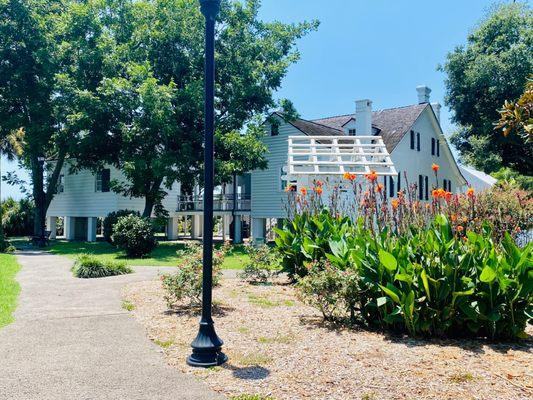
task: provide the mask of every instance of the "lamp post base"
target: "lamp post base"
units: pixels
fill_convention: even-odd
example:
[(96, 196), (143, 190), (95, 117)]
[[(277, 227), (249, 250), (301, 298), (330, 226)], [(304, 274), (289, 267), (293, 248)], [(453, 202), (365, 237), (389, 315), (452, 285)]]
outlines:
[(192, 354), (188, 356), (186, 361), (188, 365), (195, 367), (209, 367), (218, 366), (226, 362), (228, 358), (221, 350), (223, 342), (217, 335), (215, 331), (213, 322), (200, 321), (199, 332), (191, 345), (192, 349)]

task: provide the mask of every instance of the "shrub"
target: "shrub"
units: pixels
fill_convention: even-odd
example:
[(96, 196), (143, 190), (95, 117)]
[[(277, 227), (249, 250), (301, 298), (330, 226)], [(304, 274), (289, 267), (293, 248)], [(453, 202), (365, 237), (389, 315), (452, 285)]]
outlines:
[[(353, 322), (358, 317), (369, 327), (396, 332), (405, 332), (415, 336), (479, 336), (502, 339), (521, 337), (532, 313), (533, 289), (533, 243), (522, 249), (516, 246), (510, 235), (506, 234), (500, 244), (492, 238), (490, 224), (485, 224), (481, 233), (468, 232), (459, 236), (443, 214), (437, 215), (427, 230), (412, 230), (410, 234), (390, 235), (385, 231), (377, 234), (365, 228), (361, 221), (351, 224), (341, 219), (331, 219), (334, 224), (343, 226), (343, 234), (331, 236), (327, 245), (323, 247), (325, 258), (317, 250), (309, 257), (314, 261), (307, 276), (300, 279), (298, 286), (303, 300), (318, 308), (327, 319), (346, 319), (349, 314)], [(316, 248), (316, 244), (309, 242), (307, 248)]]
[[(165, 274), (161, 276), (162, 284), (165, 291), (165, 299), (169, 308), (173, 308), (184, 300), (188, 303), (188, 307), (197, 307), (201, 305), (202, 286), (203, 276), (203, 257), (201, 244), (197, 243), (188, 243), (185, 250), (178, 251), (178, 255), (182, 261), (175, 273), (171, 274)], [(225, 244), (220, 250), (215, 250), (213, 256), (213, 287), (218, 286), (221, 275), (221, 267), (224, 261), (224, 257), (229, 249), (229, 245)]]
[(10, 244), (11, 243), (0, 235), (0, 253), (12, 253), (16, 251), (16, 248)]
[(125, 210), (120, 210), (109, 213), (105, 219), (104, 217), (103, 224), (103, 234), (104, 238), (107, 242), (112, 243), (112, 239), (111, 239), (113, 232), (113, 226), (117, 223), (119, 218), (124, 216), (131, 215), (135, 215), (140, 217), (140, 213), (136, 211), (124, 209)]
[(3, 227), (4, 233), (7, 237), (14, 236), (25, 236), (33, 234), (34, 222), (34, 204), (32, 200), (24, 199), (17, 201), (12, 198), (8, 198), (1, 202), (2, 213), (1, 214), (2, 218), (1, 223)]
[(258, 246), (248, 245), (246, 251), (250, 258), (249, 262), (245, 264), (243, 271), (239, 276), (243, 279), (251, 283), (267, 283), (277, 272), (277, 253), (267, 245), (262, 245)]
[(309, 265), (309, 274), (303, 278), (299, 280), (297, 286), (300, 299), (305, 303), (318, 309), (322, 314), (326, 321), (341, 321), (349, 319), (352, 324), (356, 322), (356, 308), (359, 295), (359, 276), (354, 269), (342, 270), (333, 266), (330, 262), (314, 262)]
[(119, 218), (113, 228), (112, 241), (118, 248), (125, 251), (128, 257), (141, 257), (150, 253), (157, 245), (157, 243), (152, 226), (149, 220), (140, 217), (135, 215), (128, 215)]
[(92, 255), (82, 254), (76, 260), (73, 269), (74, 276), (81, 278), (96, 278), (119, 275), (128, 274), (132, 272), (131, 268), (122, 262), (103, 261)]

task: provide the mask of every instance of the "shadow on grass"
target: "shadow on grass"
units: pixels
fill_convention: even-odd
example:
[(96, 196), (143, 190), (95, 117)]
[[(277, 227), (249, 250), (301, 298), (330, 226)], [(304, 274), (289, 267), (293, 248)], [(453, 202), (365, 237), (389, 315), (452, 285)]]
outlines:
[(248, 380), (261, 380), (267, 378), (270, 374), (270, 370), (261, 366), (257, 365), (242, 367), (238, 367), (231, 364), (231, 357), (228, 363), (222, 365), (223, 368), (232, 371), (233, 376), (239, 379)]
[[(177, 305), (172, 308), (165, 311), (164, 314), (167, 315), (185, 316), (194, 317), (201, 317), (201, 307), (192, 307), (188, 305)], [(221, 317), (225, 316), (229, 313), (235, 311), (235, 308), (227, 305), (222, 304), (213, 304), (212, 313), (213, 317)]]

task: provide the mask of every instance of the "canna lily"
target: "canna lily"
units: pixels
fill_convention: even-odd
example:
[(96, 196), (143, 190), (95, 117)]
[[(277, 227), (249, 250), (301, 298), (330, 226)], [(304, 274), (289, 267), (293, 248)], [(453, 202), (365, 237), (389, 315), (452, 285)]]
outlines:
[(398, 208), (399, 204), (399, 200), (395, 199), (394, 199), (390, 201), (392, 202), (391, 203), (393, 210), (396, 210)]
[(300, 190), (300, 192), (302, 196), (306, 196), (307, 194), (307, 189), (304, 187), (303, 186)]
[(367, 179), (371, 182), (375, 182), (378, 178), (378, 176), (375, 170), (371, 170), (370, 173), (369, 173), (365, 175), (366, 179)]
[(356, 174), (348, 173), (350, 172), (345, 172), (343, 175), (344, 179), (348, 180), (353, 182), (356, 178)]
[(439, 171), (440, 167), (438, 164), (433, 163), (431, 169), (432, 167), (432, 169), (436, 174)]
[(376, 187), (375, 191), (379, 193), (381, 193), (383, 190), (384, 186), (382, 184), (378, 184)]
[(473, 199), (475, 194), (475, 192), (473, 188), (471, 187), (470, 186), (467, 190), (466, 195), (471, 199)]
[(322, 196), (323, 191), (322, 186), (315, 186), (313, 190), (314, 190), (316, 194), (320, 196), (321, 194)]
[(318, 179), (315, 183), (315, 184), (317, 187), (321, 187), (323, 186), (323, 182), (319, 180)]
[(456, 228), (456, 229), (458, 232), (462, 232), (464, 229), (465, 228), (461, 225), (458, 225)]

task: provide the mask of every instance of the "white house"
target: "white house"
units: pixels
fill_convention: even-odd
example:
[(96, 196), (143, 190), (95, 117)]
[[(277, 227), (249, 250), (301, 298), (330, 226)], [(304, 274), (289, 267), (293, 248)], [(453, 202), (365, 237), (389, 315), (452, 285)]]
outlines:
[[(439, 185), (452, 192), (458, 192), (465, 189), (467, 182), (453, 156), (440, 126), (440, 104), (430, 102), (430, 88), (420, 85), (417, 89), (418, 102), (413, 105), (376, 111), (372, 111), (372, 101), (367, 99), (356, 101), (355, 113), (312, 120), (298, 119), (286, 123), (278, 113), (271, 115), (279, 120), (279, 124), (266, 124), (264, 142), (268, 148), (268, 169), (253, 171), (245, 176), (236, 178), (232, 185), (216, 189), (214, 210), (221, 222), (221, 237), (231, 236), (237, 241), (251, 234), (254, 239), (263, 239), (269, 236), (270, 229), (286, 216), (283, 203), (286, 198), (284, 175), (283, 171), (288, 159), (288, 136), (368, 136), (373, 135), (381, 137), (397, 171), (397, 176), (382, 176), (383, 182), (389, 196), (393, 197), (409, 183), (417, 183), (421, 200), (429, 200), (431, 188), (435, 183), (431, 167), (433, 163), (439, 164)], [(110, 212), (124, 209), (143, 210), (144, 200), (125, 197), (109, 191), (109, 182), (113, 179), (124, 179), (120, 171), (113, 168), (103, 170), (96, 175), (86, 170), (70, 176), (67, 165), (62, 175), (59, 189), (47, 212), (47, 219), (53, 238), (56, 217), (64, 217), (66, 239), (95, 240), (97, 218), (103, 218)], [(163, 205), (169, 213), (167, 235), (170, 240), (178, 237), (178, 221), (182, 220), (183, 234), (193, 238), (202, 237), (202, 192), (197, 188), (193, 196), (185, 196), (180, 193), (180, 186), (177, 182), (164, 198)]]
[(476, 192), (478, 192), (489, 189), (498, 181), (491, 176), (473, 168), (462, 165), (459, 165), (460, 170), (467, 181), (469, 186), (475, 189)]
[(271, 226), (275, 225), (277, 220), (284, 218), (285, 214), (282, 204), (286, 196), (284, 189), (286, 184), (283, 180), (283, 168), (287, 162), (288, 145), (287, 137), (300, 135), (321, 136), (358, 135), (365, 136), (372, 135), (381, 136), (398, 173), (396, 177), (382, 177), (382, 182), (390, 197), (397, 196), (398, 191), (413, 183), (418, 184), (420, 201), (430, 200), (431, 189), (435, 184), (434, 176), (431, 168), (433, 163), (439, 164), (439, 185), (452, 192), (464, 191), (467, 183), (452, 154), (440, 125), (440, 105), (436, 103), (430, 104), (430, 88), (423, 86), (417, 86), (418, 102), (413, 105), (376, 111), (372, 111), (372, 101), (367, 99), (356, 101), (355, 112), (351, 114), (307, 120), (301, 118), (288, 122), (284, 121), (280, 114), (273, 113), (273, 117), (278, 119), (279, 124), (265, 124), (266, 135), (264, 141), (269, 151), (268, 159), (269, 165), (267, 170), (252, 172), (252, 191), (251, 202), (252, 234), (253, 238), (267, 236)]

